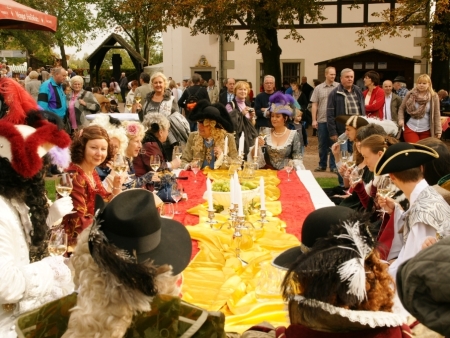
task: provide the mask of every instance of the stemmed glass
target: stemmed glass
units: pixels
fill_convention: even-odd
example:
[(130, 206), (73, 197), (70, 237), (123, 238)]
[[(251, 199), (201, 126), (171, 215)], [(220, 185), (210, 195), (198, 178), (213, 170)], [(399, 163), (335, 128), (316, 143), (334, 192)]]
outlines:
[[(395, 193), (395, 186), (389, 176), (381, 176), (377, 186), (377, 194), (383, 198), (385, 198), (392, 197)], [(382, 213), (384, 217), (385, 212), (386, 212), (383, 207), (382, 209), (376, 211), (382, 212)]]
[(286, 181), (291, 181), (290, 178), (290, 173), (293, 169), (294, 165), (294, 161), (290, 159), (286, 159), (285, 162), (285, 167), (284, 167), (288, 174), (288, 180)]
[(151, 155), (150, 158), (150, 166), (154, 172), (157, 172), (161, 164), (161, 161), (159, 155)]
[(130, 98), (129, 97), (126, 101), (126, 108), (128, 113), (131, 113), (132, 112), (133, 100)]
[(348, 157), (348, 151), (346, 150), (341, 150), (341, 161), (342, 165), (347, 165)]
[(179, 159), (181, 159), (182, 154), (184, 150), (184, 145), (176, 145), (178, 146), (174, 146), (173, 153), (173, 157), (175, 157)]
[(347, 142), (348, 138), (347, 134), (343, 133), (344, 134), (341, 134), (338, 138), (336, 142), (337, 143), (341, 145), (345, 144)]
[(196, 176), (199, 170), (201, 169), (200, 158), (194, 158), (190, 165), (191, 169), (194, 173), (195, 177), (194, 183), (196, 183), (198, 182)]
[(355, 167), (350, 174), (349, 180), (350, 178), (351, 185), (354, 185), (358, 183), (362, 180), (362, 177), (364, 172), (364, 168), (361, 168)]
[(69, 174), (67, 173), (63, 173), (58, 179), (57, 185), (56, 186), (56, 190), (61, 197), (66, 197), (70, 195), (72, 191), (73, 188), (72, 181)]
[(139, 104), (140, 103), (142, 98), (140, 93), (136, 93), (134, 99), (136, 102), (137, 103)]
[(53, 230), (52, 230), (48, 244), (48, 250), (50, 255), (53, 256), (62, 256), (67, 250), (67, 235), (64, 230), (65, 229), (58, 228)]
[(127, 169), (127, 163), (124, 157), (120, 154), (116, 154), (113, 164), (113, 169), (117, 174), (121, 176)]
[(259, 136), (263, 137), (263, 138), (267, 137), (270, 132), (270, 128), (268, 127), (260, 127), (259, 130)]
[(172, 203), (164, 202), (166, 203), (161, 204), (161, 206), (159, 208), (160, 216), (164, 218), (173, 219), (174, 215), (174, 208)]
[(176, 202), (174, 214), (181, 214), (180, 210), (179, 212), (178, 209), (177, 205), (179, 201), (180, 200), (181, 200), (183, 192), (183, 187), (178, 183), (173, 183), (171, 187), (171, 195), (172, 199)]

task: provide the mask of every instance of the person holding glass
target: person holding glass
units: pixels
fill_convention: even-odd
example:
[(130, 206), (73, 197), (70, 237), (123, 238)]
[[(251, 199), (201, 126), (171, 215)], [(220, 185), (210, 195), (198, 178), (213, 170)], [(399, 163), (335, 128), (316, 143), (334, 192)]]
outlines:
[(190, 115), (190, 120), (197, 122), (198, 127), (198, 131), (191, 132), (181, 158), (181, 164), (182, 168), (189, 168), (194, 159), (198, 160), (200, 169), (207, 167), (214, 169), (226, 169), (226, 165), (224, 161), (226, 155), (228, 161), (236, 160), (238, 155), (233, 133), (233, 126), (229, 114), (226, 109), (222, 104), (218, 103), (211, 105), (208, 100), (200, 100)]
[(162, 114), (147, 114), (144, 119), (143, 125), (146, 130), (142, 141), (143, 145), (143, 149), (138, 156), (134, 157), (133, 162), (135, 173), (137, 177), (142, 176), (150, 170), (150, 158), (153, 156), (159, 156), (161, 163), (160, 168), (178, 169), (181, 164), (180, 158), (176, 156), (170, 161), (168, 161), (169, 156), (167, 156), (166, 151), (163, 145), (169, 135), (170, 124), (169, 120)]
[(100, 195), (104, 200), (108, 201), (121, 192), (122, 179), (119, 175), (114, 178), (113, 188), (111, 192), (106, 191), (96, 170), (96, 167), (110, 160), (112, 151), (107, 131), (100, 126), (94, 125), (80, 130), (76, 134), (70, 148), (72, 162), (66, 170), (67, 172), (72, 173), (72, 179), (73, 189), (70, 195), (73, 200), (75, 213), (69, 214), (64, 217), (62, 223), (68, 236), (68, 245), (73, 248), (76, 244), (77, 238), (80, 233), (92, 223), (95, 212), (94, 207), (96, 195)]
[[(269, 117), (271, 128), (266, 137), (259, 136), (257, 146), (251, 146), (248, 156), (250, 160), (257, 158), (259, 168), (279, 170), (284, 169), (285, 159), (301, 156), (301, 141), (299, 135), (296, 130), (289, 130), (287, 126), (291, 117), (295, 109), (294, 104), (294, 98), (290, 95), (286, 95), (278, 91), (270, 97), (269, 106)], [(263, 152), (263, 146), (267, 148)]]
[(433, 137), (440, 138), (442, 133), (442, 127), (440, 117), (440, 108), (439, 97), (433, 90), (430, 77), (426, 74), (422, 74), (417, 79), (415, 88), (407, 93), (398, 111), (398, 123), (399, 127), (404, 127), (403, 136), (406, 142), (414, 143), (422, 139), (429, 137)]

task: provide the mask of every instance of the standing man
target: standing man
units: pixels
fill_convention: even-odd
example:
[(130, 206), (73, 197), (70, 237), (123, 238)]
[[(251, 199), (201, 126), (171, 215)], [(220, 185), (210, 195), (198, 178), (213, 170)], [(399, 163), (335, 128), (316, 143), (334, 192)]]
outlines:
[(181, 97), (178, 101), (178, 106), (184, 109), (185, 115), (189, 122), (190, 126), (191, 132), (197, 130), (197, 123), (193, 121), (189, 120), (189, 116), (188, 116), (190, 112), (186, 111), (186, 103), (190, 96), (195, 96), (198, 100), (197, 102), (201, 100), (201, 99), (205, 99), (209, 101), (209, 96), (206, 88), (200, 85), (201, 80), (201, 76), (197, 73), (193, 73), (191, 80), (193, 85), (187, 88), (183, 93)]
[(263, 87), (264, 91), (258, 94), (255, 99), (255, 110), (257, 118), (255, 128), (258, 130), (259, 127), (269, 127), (269, 122), (268, 117), (267, 110), (269, 106), (269, 102), (270, 96), (274, 93), (275, 83), (275, 78), (271, 75), (266, 75), (264, 78)]
[[(150, 75), (146, 73), (142, 72), (140, 76), (140, 84), (142, 85), (135, 89), (135, 98), (138, 93), (141, 95), (141, 104), (143, 108), (145, 107), (147, 94), (151, 92), (152, 88), (150, 84), (149, 85), (150, 79)], [(136, 106), (137, 105), (133, 104), (133, 112), (137, 111), (136, 110)]]
[(307, 83), (307, 77), (305, 76), (304, 75), (301, 79), (301, 89), (302, 91), (306, 96), (308, 100), (308, 102), (314, 89), (312, 86)]
[(402, 100), (402, 102), (404, 98), (408, 92), (408, 90), (406, 87), (406, 79), (402, 76), (398, 76), (394, 78), (393, 83), (394, 93), (398, 95)]
[(121, 90), (122, 101), (125, 103), (126, 103), (126, 91), (128, 88), (128, 81), (127, 77), (126, 77), (124, 72), (122, 72), (119, 81), (119, 86)]
[(67, 76), (67, 71), (63, 68), (53, 68), (53, 76), (48, 80), (42, 83), (39, 90), (38, 99), (38, 105), (44, 110), (50, 111), (58, 115), (62, 120), (65, 116), (67, 107), (66, 102), (66, 97), (62, 88), (62, 84), (65, 80)]
[(209, 79), (207, 89), (209, 97), (211, 104), (217, 103), (219, 100), (219, 90), (217, 86), (215, 84), (215, 80), (213, 79)]
[[(330, 92), (327, 104), (327, 124), (329, 135), (332, 141), (336, 142), (339, 135), (345, 132), (345, 125), (335, 122), (336, 117), (340, 115), (365, 115), (365, 104), (363, 95), (360, 88), (354, 85), (354, 72), (351, 68), (346, 68), (341, 71), (340, 84)], [(349, 149), (347, 150), (351, 151), (353, 150)]]
[(319, 147), (319, 165), (314, 171), (318, 172), (326, 170), (328, 161), (328, 153), (329, 155), (329, 165), (330, 171), (337, 173), (337, 171), (334, 156), (330, 150), (332, 143), (329, 134), (327, 124), (327, 107), (328, 97), (331, 91), (337, 87), (340, 83), (335, 82), (336, 72), (335, 67), (327, 67), (325, 70), (325, 82), (316, 86), (311, 97), (312, 107), (311, 106), (312, 118), (312, 125), (314, 129), (317, 129)]
[(383, 90), (385, 94), (385, 103), (383, 109), (383, 119), (391, 120), (398, 125), (398, 110), (402, 102), (402, 100), (397, 94), (393, 93), (393, 83), (389, 80), (383, 81)]
[(232, 101), (234, 98), (234, 89), (235, 83), (236, 83), (234, 78), (228, 78), (226, 84), (226, 86), (227, 90), (222, 92), (219, 97), (219, 102), (223, 104), (224, 106), (228, 103)]

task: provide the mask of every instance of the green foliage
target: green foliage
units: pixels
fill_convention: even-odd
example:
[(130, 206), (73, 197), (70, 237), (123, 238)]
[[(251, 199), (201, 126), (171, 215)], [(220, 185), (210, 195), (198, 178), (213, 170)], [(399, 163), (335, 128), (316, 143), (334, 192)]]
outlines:
[(120, 54), (120, 55), (122, 59), (122, 63), (121, 68), (134, 69), (134, 65), (131, 60), (128, 53), (125, 49), (120, 49), (112, 48), (106, 53), (105, 57), (101, 66), (102, 69), (109, 69), (113, 66), (112, 63), (112, 58), (113, 54)]
[(331, 178), (325, 177), (317, 177), (316, 179), (321, 188), (329, 188), (336, 187), (338, 184), (339, 186), (338, 179), (335, 177), (329, 177)]
[(47, 196), (51, 201), (55, 201), (56, 197), (56, 190), (55, 179), (51, 178), (45, 180), (45, 186), (47, 194)]

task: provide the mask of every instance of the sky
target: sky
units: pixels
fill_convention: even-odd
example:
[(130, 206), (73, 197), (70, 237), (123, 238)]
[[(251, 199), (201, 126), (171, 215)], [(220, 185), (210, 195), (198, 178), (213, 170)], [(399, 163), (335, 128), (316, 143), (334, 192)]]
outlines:
[[(86, 41), (78, 52), (76, 47), (66, 47), (65, 52), (66, 50), (66, 54), (71, 56), (72, 57), (76, 56), (79, 59), (81, 59), (85, 53), (90, 54), (94, 51), (95, 51), (98, 46), (112, 33), (110, 32), (105, 32), (103, 33), (99, 33), (96, 39)], [(59, 55), (60, 55), (60, 51), (58, 47), (53, 47), (53, 51)]]

